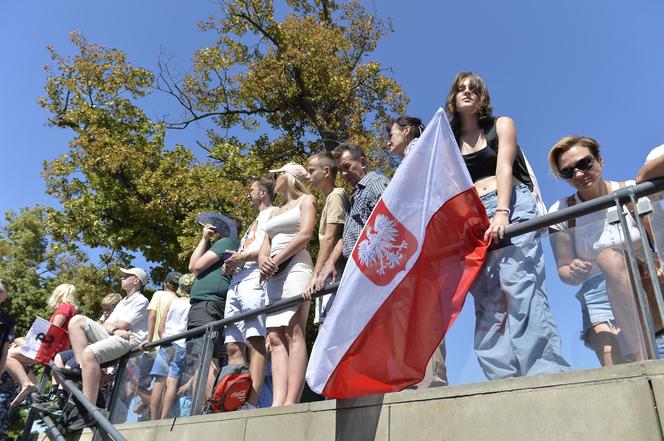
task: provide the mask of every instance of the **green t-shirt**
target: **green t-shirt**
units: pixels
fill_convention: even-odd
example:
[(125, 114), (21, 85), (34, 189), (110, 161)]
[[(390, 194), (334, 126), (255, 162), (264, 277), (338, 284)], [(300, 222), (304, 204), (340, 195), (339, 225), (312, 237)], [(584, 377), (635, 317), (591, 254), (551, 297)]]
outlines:
[(227, 290), (231, 279), (231, 277), (223, 273), (220, 268), (223, 264), (226, 250), (237, 250), (240, 244), (239, 239), (223, 238), (215, 242), (209, 250), (216, 254), (220, 259), (212, 265), (205, 271), (198, 275), (191, 289), (190, 298), (193, 301), (209, 300), (225, 302)]

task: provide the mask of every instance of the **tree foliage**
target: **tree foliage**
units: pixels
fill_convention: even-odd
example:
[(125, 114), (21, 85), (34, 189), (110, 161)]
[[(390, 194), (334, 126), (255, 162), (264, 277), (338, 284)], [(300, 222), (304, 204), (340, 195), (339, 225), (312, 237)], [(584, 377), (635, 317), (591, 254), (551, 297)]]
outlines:
[(28, 209), (24, 209), (19, 213), (8, 211), (5, 216), (7, 224), (0, 231), (0, 278), (6, 281), (9, 294), (7, 302), (1, 306), (17, 320), (17, 335), (24, 335), (37, 315), (46, 319), (53, 313), (48, 308), (46, 302), (53, 289), (61, 283), (70, 283), (75, 285), (79, 293), (81, 312), (96, 317), (101, 311), (100, 301), (103, 296), (119, 288), (118, 265), (127, 263), (129, 256), (123, 255), (113, 256), (107, 255), (102, 260), (102, 264), (98, 267), (91, 264), (83, 252), (78, 251), (71, 253), (64, 247), (52, 241), (48, 234), (46, 225), (47, 209), (43, 207), (35, 207)]
[[(74, 131), (67, 152), (44, 165), (48, 193), (57, 198), (63, 208), (50, 212), (46, 223), (56, 241), (68, 244), (71, 252), (80, 243), (117, 252), (139, 252), (158, 265), (152, 276), (158, 282), (169, 268), (183, 268), (199, 233), (193, 217), (198, 211), (217, 210), (247, 221), (253, 216), (245, 202), (246, 177), (257, 176), (289, 160), (302, 161), (310, 151), (335, 145), (329, 140), (351, 140), (374, 150), (381, 142), (371, 122), (382, 122), (388, 113), (402, 113), (406, 99), (397, 83), (385, 74), (385, 68), (366, 58), (391, 28), (375, 17), (357, 1), (290, 0), (278, 11), (270, 0), (228, 0), (220, 3), (220, 16), (200, 23), (201, 30), (217, 33), (216, 45), (195, 52), (191, 71), (177, 81), (167, 64), (161, 63), (156, 76), (145, 68), (133, 66), (123, 52), (90, 43), (78, 33), (71, 34), (76, 53), (65, 58), (52, 48), (45, 96), (39, 103), (51, 112), (50, 124)], [(166, 145), (167, 131), (206, 118), (215, 123), (200, 145), (212, 160), (201, 159), (189, 148), (179, 145), (169, 149)], [(181, 120), (167, 122), (151, 120), (138, 104), (155, 87), (175, 97), (183, 111)]]
[[(366, 145), (374, 144), (375, 136), (371, 129), (371, 121), (383, 122), (386, 114), (403, 112), (406, 99), (396, 81), (386, 76), (385, 69), (378, 62), (365, 60), (381, 38), (391, 31), (390, 26), (374, 16), (356, 0), (345, 2), (325, 0), (289, 0), (285, 10), (276, 11), (271, 0), (228, 0), (220, 3), (224, 15), (199, 23), (201, 29), (218, 33), (216, 45), (196, 51), (193, 61), (193, 71), (185, 76), (181, 84), (174, 83), (169, 71), (162, 68), (159, 77), (161, 88), (176, 96), (187, 111), (182, 120), (173, 125), (183, 127), (198, 119), (211, 117), (220, 128), (230, 128), (240, 124), (247, 129), (257, 128), (262, 121), (279, 134), (272, 146), (288, 145), (290, 155), (320, 148), (316, 141), (350, 140)], [(275, 156), (283, 154), (279, 149), (274, 149)], [(326, 147), (334, 147), (334, 142), (326, 142)]]

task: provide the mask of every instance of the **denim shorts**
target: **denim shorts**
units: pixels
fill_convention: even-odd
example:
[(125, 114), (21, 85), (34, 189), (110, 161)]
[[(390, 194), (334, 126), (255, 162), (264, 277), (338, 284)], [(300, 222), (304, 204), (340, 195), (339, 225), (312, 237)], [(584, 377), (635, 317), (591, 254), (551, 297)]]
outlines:
[(579, 301), (581, 305), (582, 321), (582, 339), (585, 339), (586, 332), (592, 327), (597, 324), (611, 321), (614, 319), (606, 288), (606, 281), (603, 275), (597, 275), (585, 281), (575, 296)]
[(184, 369), (186, 361), (186, 348), (175, 345), (167, 345), (160, 348), (155, 359), (150, 375), (154, 377), (164, 377), (179, 378), (181, 375)]

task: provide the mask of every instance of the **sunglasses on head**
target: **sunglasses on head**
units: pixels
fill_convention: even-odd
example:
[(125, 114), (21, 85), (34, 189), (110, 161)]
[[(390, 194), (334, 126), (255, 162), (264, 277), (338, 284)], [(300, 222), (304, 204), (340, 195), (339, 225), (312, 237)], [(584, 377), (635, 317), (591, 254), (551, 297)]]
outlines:
[(588, 155), (578, 161), (573, 165), (559, 170), (559, 174), (562, 178), (567, 180), (571, 179), (575, 176), (576, 170), (580, 171), (585, 172), (593, 168), (595, 160), (592, 155)]

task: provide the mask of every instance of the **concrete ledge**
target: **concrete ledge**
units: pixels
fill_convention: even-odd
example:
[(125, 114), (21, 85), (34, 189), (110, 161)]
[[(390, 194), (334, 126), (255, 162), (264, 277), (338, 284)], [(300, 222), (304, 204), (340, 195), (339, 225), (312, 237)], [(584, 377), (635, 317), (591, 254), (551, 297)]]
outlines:
[[(663, 440), (664, 417), (656, 410), (664, 407), (664, 361), (652, 361), (606, 368), (524, 378), (516, 378), (474, 384), (373, 396), (350, 400), (335, 400), (302, 404), (275, 409), (266, 409), (182, 418), (175, 422), (168, 420), (117, 426), (130, 441), (153, 441), (222, 439), (226, 441), (251, 441), (414, 440), (472, 440), (477, 439), (514, 441), (529, 440)], [(81, 439), (93, 438), (88, 430)]]

